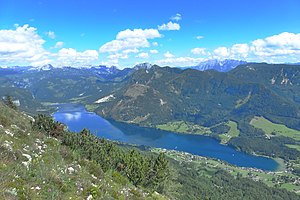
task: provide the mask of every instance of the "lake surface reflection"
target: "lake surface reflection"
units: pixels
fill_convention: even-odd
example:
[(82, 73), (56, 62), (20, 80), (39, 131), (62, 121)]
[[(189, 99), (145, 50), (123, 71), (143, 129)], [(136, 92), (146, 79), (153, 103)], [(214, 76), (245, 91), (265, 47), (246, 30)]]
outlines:
[(64, 105), (61, 105), (57, 112), (53, 114), (54, 119), (67, 125), (70, 131), (79, 132), (84, 128), (88, 129), (94, 134), (99, 137), (122, 142), (134, 144), (169, 149), (187, 152), (197, 155), (220, 159), (232, 164), (243, 167), (253, 167), (265, 170), (276, 170), (278, 163), (272, 159), (264, 157), (251, 155), (238, 151), (231, 147), (220, 144), (218, 140), (206, 136), (181, 134), (149, 128), (146, 128), (119, 122), (106, 120), (96, 114), (91, 112), (87, 112), (83, 106), (75, 104), (68, 104)]

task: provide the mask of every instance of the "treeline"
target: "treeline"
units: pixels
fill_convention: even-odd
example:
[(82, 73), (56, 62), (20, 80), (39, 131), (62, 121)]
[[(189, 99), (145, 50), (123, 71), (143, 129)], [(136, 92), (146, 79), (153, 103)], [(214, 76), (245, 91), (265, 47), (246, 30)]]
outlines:
[(129, 151), (123, 149), (111, 142), (107, 140), (99, 138), (91, 134), (89, 130), (84, 129), (78, 134), (72, 133), (65, 130), (63, 125), (55, 121), (49, 116), (39, 114), (36, 116), (32, 126), (35, 130), (44, 131), (49, 135), (60, 139), (63, 145), (69, 146), (73, 150), (75, 150), (87, 159), (95, 161), (99, 164), (104, 172), (110, 170), (116, 170), (126, 177), (136, 186), (142, 186), (146, 188), (160, 192), (163, 192), (169, 176), (169, 164), (164, 154), (160, 154), (156, 157), (143, 155), (138, 151), (134, 149)]
[(240, 120), (238, 124), (238, 128), (240, 131), (240, 137), (232, 138), (229, 142), (229, 144), (240, 150), (251, 154), (254, 152), (258, 154), (265, 155), (272, 157), (278, 157), (282, 158), (286, 160), (294, 160), (300, 157), (300, 152), (295, 149), (288, 148), (285, 144), (296, 144), (296, 141), (290, 138), (284, 137), (272, 137), (269, 139), (267, 139), (264, 132), (260, 129), (254, 127), (249, 124), (250, 118), (248, 119)]

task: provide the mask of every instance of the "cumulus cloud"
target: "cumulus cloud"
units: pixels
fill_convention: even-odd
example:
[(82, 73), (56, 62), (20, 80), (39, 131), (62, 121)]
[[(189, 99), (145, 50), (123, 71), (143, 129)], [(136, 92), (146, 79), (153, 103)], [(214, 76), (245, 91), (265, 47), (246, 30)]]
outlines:
[(230, 47), (220, 47), (214, 50), (213, 58), (226, 58), (241, 59), (245, 59), (250, 61), (279, 62), (293, 62), (299, 60), (300, 56), (300, 33), (297, 34), (295, 33), (284, 32), (277, 35), (275, 35), (261, 39), (257, 39), (248, 43), (239, 44), (235, 44)]
[(166, 58), (171, 58), (175, 57), (173, 54), (168, 51), (164, 54), (165, 59)]
[(116, 39), (109, 42), (108, 42), (100, 47), (99, 51), (102, 53), (109, 53), (116, 52), (122, 50), (140, 48), (145, 47), (149, 47), (150, 45), (148, 39), (152, 39), (161, 37), (160, 33), (155, 29), (135, 29), (133, 30), (127, 29), (123, 31), (122, 31), (117, 34)]
[[(95, 50), (88, 50), (81, 52), (71, 48), (67, 49), (67, 48), (60, 49), (57, 53), (50, 53), (49, 51), (45, 50), (43, 46), (46, 41), (41, 38), (37, 33), (37, 29), (26, 24), (27, 25), (22, 26), (16, 25), (15, 30), (0, 30), (0, 65), (10, 65), (8, 66), (17, 65), (23, 65), (40, 66), (51, 63), (55, 66), (85, 66), (94, 62), (98, 60), (98, 52)], [(63, 42), (58, 41), (53, 48), (60, 48), (63, 46)]]
[(45, 33), (49, 38), (54, 39), (55, 39), (56, 36), (54, 32), (53, 31), (49, 31)]
[(33, 65), (44, 63), (49, 63), (50, 61), (48, 57), (49, 53), (42, 47), (45, 42), (37, 33), (37, 29), (26, 24), (27, 25), (21, 26), (16, 26), (15, 30), (0, 30), (0, 63), (6, 65), (22, 65), (26, 64)]
[(180, 25), (178, 23), (174, 23), (170, 21), (171, 22), (166, 23), (168, 24), (163, 24), (160, 26), (158, 26), (158, 30), (168, 31), (175, 30), (180, 30)]
[(63, 42), (60, 41), (56, 42), (56, 43), (53, 48), (62, 48), (64, 44)]
[(133, 29), (135, 30), (126, 29), (126, 30), (119, 32), (116, 37), (117, 40), (125, 39), (130, 38), (141, 38), (152, 39), (161, 37), (161, 36), (158, 30), (154, 29)]
[(295, 55), (299, 55), (300, 53), (300, 33), (296, 34), (295, 33), (283, 32), (283, 33), (276, 35), (271, 36), (264, 39), (258, 39), (253, 41), (251, 45), (251, 49), (254, 53), (255, 55), (265, 57), (276, 56), (289, 55), (293, 54)]
[(59, 50), (57, 54), (57, 57), (58, 65), (63, 66), (86, 66), (92, 64), (93, 62), (98, 60), (98, 52), (95, 50), (88, 50), (81, 52), (79, 52), (72, 48), (64, 48), (60, 50)]
[(137, 53), (140, 51), (136, 48), (132, 49), (127, 49), (122, 51), (122, 53), (126, 54), (133, 53)]
[(149, 47), (149, 43), (147, 39), (145, 38), (128, 38), (124, 40), (115, 40), (108, 42), (107, 43), (100, 47), (99, 51), (102, 53), (107, 53), (116, 52), (121, 50), (137, 48), (145, 47)]
[(232, 46), (228, 48), (226, 47), (219, 47), (214, 50), (213, 53), (212, 57), (214, 58), (221, 59), (231, 58), (232, 59), (246, 59), (252, 54), (250, 46), (248, 44), (244, 43), (245, 44), (235, 44)]
[(182, 18), (181, 14), (177, 13), (176, 15), (171, 17), (170, 19), (174, 21), (180, 21)]
[(111, 60), (126, 59), (128, 58), (128, 54), (117, 53), (115, 54), (111, 54), (106, 57)]
[(220, 57), (224, 57), (225, 58), (229, 56), (230, 54), (229, 49), (226, 47), (219, 47), (215, 49), (214, 52), (215, 56)]
[(145, 59), (149, 58), (149, 54), (145, 52), (141, 52), (143, 53), (139, 53), (136, 57)]
[(101, 61), (100, 65), (101, 63), (101, 65), (110, 66), (114, 66), (118, 67), (119, 65), (119, 60), (118, 59), (112, 60), (114, 59), (111, 59), (107, 61)]
[(148, 51), (152, 54), (158, 54), (159, 53), (158, 50), (153, 49), (153, 50)]
[(230, 51), (232, 52), (230, 53), (236, 57), (241, 57), (246, 58), (248, 56), (250, 48), (249, 48), (248, 44), (236, 44), (232, 46)]
[(195, 48), (191, 50), (191, 53), (195, 55), (206, 55), (206, 48)]

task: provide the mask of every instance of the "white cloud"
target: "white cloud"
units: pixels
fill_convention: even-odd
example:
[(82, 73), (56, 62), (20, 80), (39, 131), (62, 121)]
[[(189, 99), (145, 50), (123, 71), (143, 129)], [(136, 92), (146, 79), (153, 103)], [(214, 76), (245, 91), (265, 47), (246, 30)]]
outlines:
[(214, 50), (215, 57), (216, 56), (221, 58), (225, 58), (229, 56), (230, 54), (229, 49), (225, 47), (218, 47), (218, 48)]
[(300, 55), (300, 33), (296, 34), (295, 33), (283, 32), (283, 33), (276, 35), (271, 36), (264, 39), (260, 39), (254, 40), (251, 44), (251, 51), (253, 51), (255, 55), (263, 57), (277, 56), (290, 55)]
[(132, 49), (127, 49), (122, 51), (122, 53), (126, 54), (133, 53), (137, 53), (140, 51), (136, 48)]
[(156, 49), (148, 51), (152, 54), (156, 54), (159, 53), (158, 50), (154, 50)]
[(171, 58), (175, 57), (173, 54), (168, 51), (164, 54), (165, 59), (166, 58)]
[(63, 42), (59, 41), (60, 42), (56, 42), (55, 46), (52, 48), (62, 48), (64, 44)]
[(204, 38), (204, 36), (199, 35), (195, 37), (197, 38), (195, 39), (198, 39), (199, 40)]
[(37, 33), (36, 28), (30, 26), (26, 24), (27, 25), (21, 26), (17, 25), (15, 30), (0, 30), (0, 65), (33, 65), (50, 62), (49, 57), (48, 59), (49, 53), (42, 47), (45, 42)]
[(130, 38), (139, 38), (152, 39), (161, 37), (161, 36), (158, 30), (154, 29), (133, 29), (135, 30), (126, 29), (126, 30), (119, 32), (116, 37), (117, 40), (125, 39)]
[(81, 52), (79, 52), (72, 48), (64, 48), (60, 50), (59, 50), (57, 54), (57, 61), (59, 66), (75, 66), (73, 67), (80, 66), (86, 66), (92, 64), (93, 62), (98, 60), (98, 52), (95, 50), (88, 50)]
[(195, 48), (191, 50), (191, 53), (195, 55), (206, 55), (206, 48)]
[(200, 58), (184, 57), (175, 57), (171, 58), (168, 58), (160, 60), (155, 61), (156, 64), (163, 66), (179, 67), (194, 66), (205, 60), (204, 58)]
[(53, 31), (49, 31), (45, 33), (49, 38), (54, 39), (55, 39), (56, 36), (54, 32)]
[(180, 21), (182, 18), (181, 14), (177, 13), (176, 15), (171, 17), (170, 19), (174, 21)]
[(250, 48), (249, 48), (248, 44), (236, 44), (232, 46), (231, 49), (231, 54), (232, 54), (236, 57), (241, 57), (246, 58), (248, 56)]
[(115, 60), (103, 61), (100, 63), (101, 65), (110, 66), (117, 66), (118, 68), (119, 64), (119, 60), (117, 59)]
[(212, 56), (215, 58), (221, 58), (244, 59), (249, 61), (264, 62), (275, 62), (273, 63), (282, 62), (295, 62), (300, 59), (300, 33), (296, 34), (294, 33), (284, 32), (277, 35), (275, 35), (261, 39), (257, 39), (248, 43), (239, 44), (235, 44), (230, 47), (220, 47), (214, 50), (214, 54)]
[[(71, 48), (67, 49), (65, 48), (61, 49), (56, 53), (50, 53), (49, 51), (45, 50), (43, 46), (46, 41), (41, 38), (37, 33), (37, 29), (28, 25), (20, 26), (16, 25), (15, 30), (0, 30), (0, 65), (4, 66), (21, 65), (41, 66), (47, 64), (52, 64), (55, 66), (62, 66), (66, 65), (75, 66), (85, 66), (94, 62), (98, 60), (98, 52), (95, 50), (88, 50), (81, 52)], [(53, 48), (60, 48), (63, 46), (63, 42), (57, 42)]]
[(149, 54), (148, 53), (142, 52), (143, 53), (139, 53), (136, 57), (145, 59), (149, 58)]
[(139, 48), (148, 47), (150, 46), (148, 39), (152, 39), (161, 37), (160, 33), (155, 29), (136, 29), (132, 30), (126, 29), (126, 30), (119, 32), (116, 37), (116, 40), (113, 40), (101, 46), (99, 50), (102, 53), (109, 53), (116, 52), (122, 50)]
[(104, 53), (108, 52), (108, 53), (120, 51), (121, 50), (139, 48), (144, 47), (148, 47), (150, 46), (148, 40), (145, 38), (128, 38), (125, 40), (115, 40), (108, 42), (102, 46), (101, 46), (99, 50), (102, 53)]
[(154, 46), (158, 46), (158, 42), (152, 42), (153, 47)]
[(160, 26), (158, 26), (158, 30), (163, 30), (167, 31), (176, 30), (180, 30), (180, 25), (178, 23), (174, 23), (170, 21), (171, 22), (166, 23), (168, 24), (163, 24)]
[(124, 59), (128, 59), (128, 54), (123, 54), (117, 53), (115, 54), (111, 54), (107, 56), (108, 59), (113, 60)]

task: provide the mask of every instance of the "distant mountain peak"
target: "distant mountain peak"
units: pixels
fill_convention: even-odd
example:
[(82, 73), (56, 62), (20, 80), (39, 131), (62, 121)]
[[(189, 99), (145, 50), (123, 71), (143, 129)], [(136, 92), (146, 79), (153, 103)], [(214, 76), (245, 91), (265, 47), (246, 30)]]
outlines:
[(36, 67), (32, 67), (28, 70), (31, 71), (49, 71), (55, 68), (50, 64), (47, 64), (42, 66)]
[(200, 63), (196, 66), (190, 68), (196, 69), (202, 71), (211, 70), (215, 70), (221, 72), (226, 72), (231, 70), (238, 66), (238, 65), (247, 64), (247, 62), (246, 61), (230, 59), (220, 60), (216, 59), (212, 59), (210, 60), (204, 61)]
[(141, 69), (150, 69), (153, 65), (149, 63), (141, 63), (134, 66), (135, 71), (136, 70)]
[(42, 70), (46, 71), (54, 69), (54, 67), (50, 64), (46, 64), (45, 66), (44, 64), (41, 68), (40, 66), (40, 70)]

